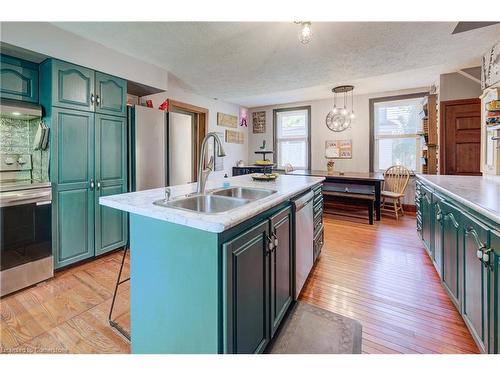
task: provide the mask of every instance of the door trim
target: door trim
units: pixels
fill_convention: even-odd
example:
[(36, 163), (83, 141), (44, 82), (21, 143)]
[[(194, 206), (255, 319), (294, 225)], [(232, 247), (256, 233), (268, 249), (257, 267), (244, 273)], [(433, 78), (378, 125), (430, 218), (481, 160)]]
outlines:
[[(481, 100), (478, 98), (470, 98), (468, 99), (463, 99), (443, 101), (440, 102), (439, 113), (439, 156), (440, 174), (447, 174), (446, 165), (446, 120), (446, 107), (463, 104), (480, 104)], [(479, 174), (482, 175), (482, 173)]]

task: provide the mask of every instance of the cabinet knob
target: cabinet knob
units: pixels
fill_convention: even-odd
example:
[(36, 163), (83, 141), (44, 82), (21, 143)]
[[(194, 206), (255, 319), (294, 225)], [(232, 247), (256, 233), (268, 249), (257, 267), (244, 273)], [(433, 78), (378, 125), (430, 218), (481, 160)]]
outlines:
[(100, 105), (100, 99), (99, 95), (96, 95), (96, 104), (99, 105)]
[(489, 261), (489, 254), (485, 252), (484, 254), (483, 252), (482, 259), (484, 263), (488, 263)]
[(93, 191), (95, 186), (94, 180), (92, 178), (90, 181), (90, 190)]
[(94, 105), (95, 99), (95, 98), (94, 94), (91, 94), (90, 100), (92, 105), (93, 103)]
[(482, 260), (483, 258), (483, 254), (482, 250), (478, 249), (476, 254), (477, 258)]

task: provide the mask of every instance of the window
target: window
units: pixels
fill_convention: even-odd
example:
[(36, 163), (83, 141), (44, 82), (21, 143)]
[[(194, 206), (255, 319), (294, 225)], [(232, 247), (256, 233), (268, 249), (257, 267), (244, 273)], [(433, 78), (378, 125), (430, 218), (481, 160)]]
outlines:
[(290, 164), (296, 169), (310, 169), (310, 107), (301, 107), (299, 108), (291, 108), (274, 110), (274, 140), (275, 160), (278, 169), (284, 169), (285, 164)]
[(421, 118), (423, 94), (408, 95), (403, 98), (379, 98), (370, 100), (372, 128), (373, 141), (372, 156), (372, 170), (377, 171), (383, 171), (393, 165), (402, 165), (414, 172), (420, 172), (421, 168), (420, 155), (420, 136), (418, 133), (421, 129)]

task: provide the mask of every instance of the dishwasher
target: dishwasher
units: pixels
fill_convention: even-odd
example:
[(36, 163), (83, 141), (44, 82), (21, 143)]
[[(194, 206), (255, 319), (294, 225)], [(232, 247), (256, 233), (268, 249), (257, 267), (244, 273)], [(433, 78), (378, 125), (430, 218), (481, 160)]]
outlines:
[(295, 251), (295, 299), (297, 299), (312, 268), (314, 262), (313, 258), (313, 201), (314, 195), (311, 190), (292, 201), (294, 208), (294, 213), (295, 229), (294, 233)]

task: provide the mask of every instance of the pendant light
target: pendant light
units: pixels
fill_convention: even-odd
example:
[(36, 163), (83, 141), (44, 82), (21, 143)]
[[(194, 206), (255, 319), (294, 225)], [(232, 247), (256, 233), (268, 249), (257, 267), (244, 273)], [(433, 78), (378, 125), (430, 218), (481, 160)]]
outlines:
[[(345, 85), (341, 86), (338, 86), (332, 89), (334, 96), (334, 103), (333, 108), (328, 114), (326, 118), (326, 124), (329, 129), (336, 132), (340, 132), (345, 130), (349, 128), (353, 119), (355, 118), (353, 107), (353, 94), (354, 86), (350, 85)], [(341, 108), (337, 107), (337, 99), (336, 101), (337, 94), (343, 94), (343, 107)], [(351, 97), (351, 101), (350, 110), (348, 107), (348, 97), (349, 93)]]

